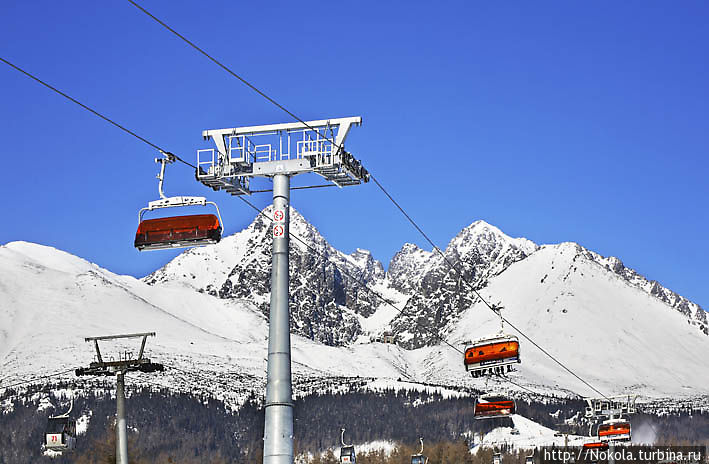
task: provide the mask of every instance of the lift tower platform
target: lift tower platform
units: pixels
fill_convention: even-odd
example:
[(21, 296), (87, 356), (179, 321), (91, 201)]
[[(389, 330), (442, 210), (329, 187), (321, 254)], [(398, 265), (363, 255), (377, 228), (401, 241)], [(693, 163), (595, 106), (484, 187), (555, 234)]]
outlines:
[(251, 195), (250, 181), (255, 177), (271, 178), (273, 183), (272, 238), (273, 244), (265, 417), (263, 464), (292, 464), (294, 459), (293, 446), (293, 411), (290, 346), (288, 273), (289, 269), (289, 209), (291, 177), (302, 174), (310, 174), (338, 187), (356, 185), (369, 181), (369, 173), (355, 157), (344, 149), (344, 143), (351, 127), (361, 125), (361, 116), (334, 119), (210, 130), (202, 131), (204, 139), (213, 141), (217, 147), (197, 151), (197, 180), (214, 190), (222, 190), (232, 195)]
[[(116, 376), (117, 381), (116, 400), (116, 464), (128, 464), (126, 419), (125, 418), (125, 374), (129, 372), (137, 372), (150, 373), (164, 371), (164, 365), (152, 362), (149, 358), (144, 357), (145, 344), (148, 336), (155, 336), (155, 332), (139, 333), (91, 337), (84, 338), (86, 342), (93, 342), (96, 352), (96, 360), (90, 363), (89, 367), (76, 369), (75, 374), (79, 376)], [(141, 343), (137, 358), (130, 350), (119, 354), (118, 359), (104, 360), (99, 344), (100, 341), (113, 341), (123, 339), (137, 339), (141, 338)]]

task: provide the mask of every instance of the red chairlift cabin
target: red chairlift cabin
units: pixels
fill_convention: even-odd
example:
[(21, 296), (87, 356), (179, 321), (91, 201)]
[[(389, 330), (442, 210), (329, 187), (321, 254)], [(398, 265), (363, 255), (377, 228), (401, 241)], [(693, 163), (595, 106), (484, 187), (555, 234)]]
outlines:
[(217, 243), (221, 240), (222, 228), (220, 221), (216, 215), (210, 214), (177, 216), (143, 220), (139, 223), (135, 238), (134, 245), (139, 251), (203, 245)]
[[(149, 202), (147, 207), (140, 210), (139, 215), (139, 223), (135, 238), (134, 245), (139, 251), (196, 246), (216, 243), (220, 241), (223, 228), (218, 206), (213, 202), (209, 202), (203, 197), (184, 196), (166, 197), (163, 191), (163, 185), (166, 165), (175, 161), (176, 157), (169, 153), (162, 153), (165, 158), (156, 158), (155, 161), (162, 165), (158, 176), (159, 184), (158, 188), (160, 199), (155, 201)], [(143, 214), (147, 211), (152, 211), (157, 209), (194, 206), (204, 206), (208, 204), (214, 205), (217, 215), (211, 214), (185, 215), (143, 220)]]
[(616, 441), (631, 441), (631, 426), (630, 422), (624, 421), (619, 421), (617, 422), (605, 423), (600, 425), (598, 429), (598, 437), (601, 442)]
[(517, 363), (521, 362), (519, 355), (519, 341), (517, 337), (513, 335), (499, 335), (475, 341), (465, 349), (464, 362), (466, 370), (470, 371), (473, 377), (484, 374), (488, 369), (500, 372), (503, 371), (505, 366), (510, 366), (507, 370), (511, 370), (511, 364)]
[(607, 451), (609, 447), (608, 443), (602, 442), (587, 442), (589, 443), (584, 443), (582, 448), (584, 452), (582, 462), (588, 462), (592, 464), (597, 464), (602, 461), (604, 461), (607, 459), (600, 459), (604, 457), (600, 453)]
[(514, 400), (503, 397), (481, 397), (476, 400), (474, 411), (474, 415), (475, 419), (482, 419), (502, 417), (506, 417), (516, 413), (516, 406)]
[(605, 450), (609, 448), (609, 447), (608, 443), (602, 442), (591, 442), (587, 443), (584, 443), (583, 446), (584, 449), (594, 449)]

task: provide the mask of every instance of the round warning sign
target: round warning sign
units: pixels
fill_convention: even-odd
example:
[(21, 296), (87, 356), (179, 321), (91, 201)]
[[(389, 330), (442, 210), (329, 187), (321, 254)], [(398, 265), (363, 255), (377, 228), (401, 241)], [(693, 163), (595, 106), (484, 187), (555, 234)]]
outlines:
[(276, 237), (283, 237), (285, 231), (284, 226), (280, 225), (275, 225), (273, 228), (273, 236)]
[(274, 211), (273, 218), (275, 222), (283, 222), (285, 219), (285, 214), (283, 210), (279, 209), (278, 209)]

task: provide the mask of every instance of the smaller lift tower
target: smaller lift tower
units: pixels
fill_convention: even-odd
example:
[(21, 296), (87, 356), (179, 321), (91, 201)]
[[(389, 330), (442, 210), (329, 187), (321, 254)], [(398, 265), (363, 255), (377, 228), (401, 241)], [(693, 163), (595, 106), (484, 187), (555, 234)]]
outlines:
[[(272, 225), (273, 248), (265, 413), (264, 448), (263, 464), (292, 464), (294, 459), (293, 450), (293, 414), (289, 314), (288, 302), (290, 180), (293, 176), (305, 174), (339, 187), (356, 185), (369, 181), (369, 173), (353, 155), (345, 150), (344, 144), (350, 128), (362, 124), (361, 116), (336, 119), (207, 130), (202, 133), (204, 139), (213, 141), (216, 147), (197, 151), (197, 180), (216, 191), (222, 190), (232, 195), (249, 195), (254, 192), (249, 184), (254, 177), (271, 179), (273, 183), (273, 196)], [(300, 188), (321, 186), (311, 184)]]
[[(104, 336), (84, 338), (86, 342), (93, 342), (96, 350), (96, 360), (90, 363), (89, 368), (79, 368), (74, 372), (78, 376), (116, 376), (117, 381), (116, 400), (117, 404), (116, 415), (116, 464), (128, 464), (126, 419), (125, 418), (125, 385), (124, 378), (126, 373), (133, 372), (153, 373), (165, 370), (164, 366), (158, 363), (154, 363), (148, 358), (144, 357), (145, 344), (148, 336), (155, 336), (155, 332), (140, 333)], [(113, 359), (106, 361), (102, 356), (99, 345), (99, 341), (113, 341), (123, 339), (138, 339), (142, 339), (139, 352), (136, 358), (131, 351), (125, 351), (119, 354), (118, 360)]]

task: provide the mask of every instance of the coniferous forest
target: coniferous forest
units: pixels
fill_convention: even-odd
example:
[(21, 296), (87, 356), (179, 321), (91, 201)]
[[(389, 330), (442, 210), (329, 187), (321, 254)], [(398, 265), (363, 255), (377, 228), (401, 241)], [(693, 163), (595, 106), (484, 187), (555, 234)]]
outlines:
[[(383, 440), (395, 443), (396, 447), (389, 456), (380, 451), (358, 452), (358, 463), (410, 463), (411, 455), (419, 451), (418, 438), (424, 436), (426, 453), (430, 464), (447, 463), (490, 463), (492, 450), (481, 449), (474, 456), (468, 452), (475, 438), (497, 427), (513, 427), (510, 418), (473, 421), (473, 403), (471, 398), (444, 398), (436, 394), (391, 389), (379, 392), (357, 391), (338, 393), (327, 391), (298, 399), (295, 408), (295, 451), (303, 456), (309, 455), (313, 464), (338, 463), (341, 428), (347, 428), (347, 441), (355, 444)], [(255, 396), (236, 411), (229, 410), (222, 402), (204, 396), (138, 387), (129, 389), (126, 401), (130, 463), (260, 463), (262, 458), (263, 411)], [(51, 459), (42, 456), (41, 445), (48, 415), (57, 411), (39, 409), (40, 399), (49, 398), (54, 405), (60, 403), (46, 386), (18, 395), (10, 391), (0, 403), (5, 406), (0, 419), (3, 440), (0, 446), (0, 464), (47, 462), (62, 463), (115, 463), (115, 444), (114, 431), (115, 399), (108, 389), (75, 399), (73, 417), (89, 417), (87, 431), (79, 436), (76, 451)], [(660, 417), (638, 414), (632, 418), (634, 426), (650, 421), (660, 444), (707, 444), (709, 435), (709, 413), (684, 411), (664, 414)], [(585, 435), (589, 427), (582, 421), (575, 425), (559, 425), (584, 409), (583, 401), (547, 398), (542, 401), (517, 401), (517, 413), (559, 431)], [(506, 450), (505, 464), (524, 462), (525, 451)]]

